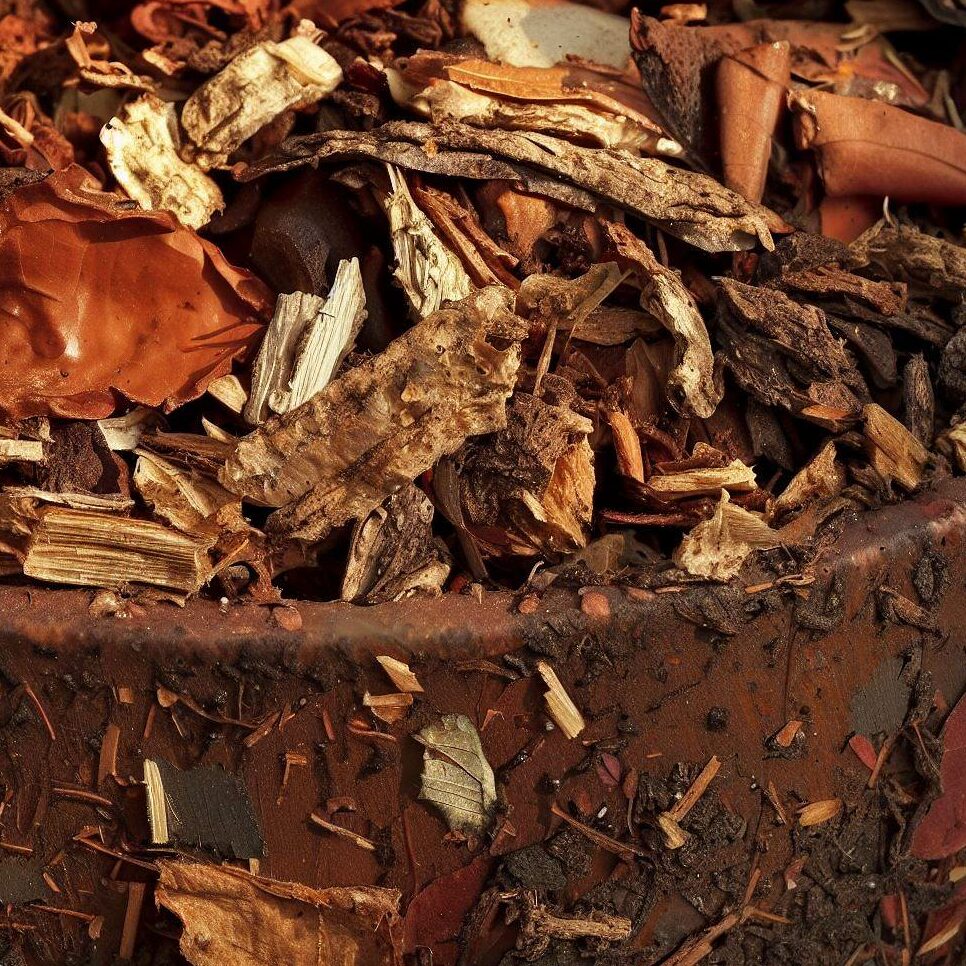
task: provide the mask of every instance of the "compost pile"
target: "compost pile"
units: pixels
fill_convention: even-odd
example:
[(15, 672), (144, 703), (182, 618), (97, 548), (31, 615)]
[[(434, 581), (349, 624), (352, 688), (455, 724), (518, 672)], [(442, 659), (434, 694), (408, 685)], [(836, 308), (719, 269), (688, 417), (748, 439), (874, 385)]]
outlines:
[(0, 441), (3, 574), (98, 588), (101, 612), (129, 592), (180, 599), (197, 593), (269, 604), (285, 597), (381, 602), (416, 594), (546, 585), (569, 577), (657, 585), (734, 578), (751, 557), (777, 580), (807, 580), (809, 558), (848, 513), (898, 499), (966, 466), (966, 248), (966, 137), (962, 125), (966, 8), (953, 2), (642, 4), (499, 1), (239, 0), (91, 4), (75, 23), (51, 7), (13, 0), (0, 5)]

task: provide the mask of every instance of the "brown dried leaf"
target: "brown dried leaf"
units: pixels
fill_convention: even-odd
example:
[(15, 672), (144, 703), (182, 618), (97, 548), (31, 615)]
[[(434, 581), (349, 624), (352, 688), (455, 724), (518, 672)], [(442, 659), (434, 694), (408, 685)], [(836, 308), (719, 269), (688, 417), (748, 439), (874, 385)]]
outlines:
[(673, 166), (654, 158), (636, 158), (623, 152), (583, 147), (544, 134), (494, 130), (484, 131), (455, 121), (437, 126), (408, 122), (391, 122), (372, 132), (332, 131), (288, 139), (276, 154), (254, 165), (241, 175), (243, 181), (313, 162), (332, 163), (351, 158), (374, 158), (412, 170), (474, 178), (523, 181), (532, 192), (546, 194), (587, 210), (594, 210), (593, 195), (635, 214), (696, 247), (711, 252), (745, 250), (760, 243), (770, 250), (773, 246), (770, 228), (777, 220), (767, 209), (754, 205), (707, 176)]
[(780, 534), (765, 523), (761, 516), (730, 503), (728, 492), (724, 490), (714, 514), (710, 519), (696, 525), (684, 538), (674, 554), (674, 562), (682, 569), (693, 575), (723, 581), (729, 580), (739, 572), (745, 560), (754, 549), (768, 549), (778, 546), (781, 541)]
[(379, 356), (349, 371), (296, 411), (272, 419), (238, 445), (221, 472), (223, 485), (254, 502), (286, 508), (269, 518), (269, 530), (308, 540), (318, 539), (337, 525), (366, 515), (401, 485), (410, 482), (442, 456), (456, 451), (467, 437), (497, 430), (506, 423), (505, 402), (513, 389), (520, 360), (520, 346), (512, 342), (504, 349), (495, 348), (489, 340), (519, 338), (524, 334), (521, 322), (510, 310), (511, 296), (507, 289), (490, 287), (428, 317), (396, 340)]
[(173, 911), (186, 925), (180, 941), (180, 951), (193, 966), (289, 966), (294, 963), (329, 962), (347, 966), (398, 966), (401, 961), (398, 907), (400, 895), (396, 890), (371, 887), (339, 887), (317, 890), (298, 884), (253, 875), (228, 865), (181, 863), (161, 858), (156, 896), (158, 904)]
[(268, 291), (254, 276), (230, 266), (216, 248), (182, 226), (167, 212), (149, 213), (117, 207), (117, 197), (94, 190), (84, 170), (74, 167), (12, 193), (0, 206), (0, 316), (17, 321), (4, 326), (0, 335), (0, 409), (16, 417), (39, 414), (92, 419), (110, 415), (116, 404), (116, 391), (137, 402), (171, 409), (201, 394), (211, 380), (227, 372), (234, 357), (244, 352), (261, 327), (259, 317), (268, 307)]

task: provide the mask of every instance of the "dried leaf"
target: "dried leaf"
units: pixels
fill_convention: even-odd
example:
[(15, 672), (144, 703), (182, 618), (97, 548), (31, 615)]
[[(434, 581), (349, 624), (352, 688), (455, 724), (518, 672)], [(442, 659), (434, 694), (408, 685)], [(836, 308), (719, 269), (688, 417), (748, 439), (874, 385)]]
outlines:
[(366, 317), (364, 288), (357, 258), (340, 262), (328, 297), (322, 298), (300, 292), (279, 295), (274, 314), (252, 368), (252, 388), (244, 414), (249, 423), (259, 424), (269, 416), (269, 409), (280, 415), (300, 406), (325, 388), (352, 347)]
[(385, 206), (389, 221), (391, 238), (397, 261), (395, 275), (406, 294), (417, 318), (424, 318), (437, 310), (446, 302), (459, 300), (467, 296), (473, 286), (459, 259), (437, 237), (429, 220), (415, 203), (402, 172), (394, 165), (387, 165), (392, 192), (386, 197)]
[[(133, 211), (117, 205), (117, 197), (94, 190), (82, 169), (74, 167), (14, 192), (0, 206), (0, 316), (18, 320), (2, 328), (0, 355), (4, 362), (0, 385), (0, 409), (16, 417), (39, 414), (92, 419), (111, 415), (119, 393), (134, 401), (169, 410), (200, 395), (211, 380), (227, 372), (233, 358), (243, 352), (260, 329), (259, 316), (267, 306), (267, 291), (255, 277), (230, 266), (216, 248), (181, 226), (169, 213)], [(150, 283), (144, 280), (150, 265)]]
[(342, 589), (342, 600), (372, 604), (401, 599), (421, 593), (439, 595), (451, 569), (449, 554), (444, 543), (433, 536), (432, 523), (434, 512), (432, 504), (422, 491), (408, 483), (356, 524), (352, 536)]
[(306, 539), (317, 539), (339, 524), (366, 515), (401, 485), (410, 482), (442, 456), (456, 450), (468, 436), (498, 430), (505, 422), (505, 401), (513, 389), (520, 357), (518, 344), (497, 350), (488, 339), (521, 337), (522, 324), (510, 311), (510, 292), (492, 286), (430, 316), (393, 342), (382, 355), (349, 371), (299, 409), (274, 419), (240, 442), (221, 473), (223, 485), (255, 502), (287, 507), (269, 518), (268, 530)]
[(393, 121), (372, 132), (332, 131), (288, 139), (276, 154), (250, 167), (242, 176), (243, 180), (313, 162), (331, 163), (350, 158), (374, 158), (412, 170), (474, 178), (522, 180), (530, 189), (592, 211), (597, 206), (575, 194), (552, 190), (550, 179), (590, 193), (631, 212), (699, 248), (711, 252), (744, 250), (760, 243), (769, 250), (773, 247), (770, 225), (777, 224), (774, 214), (749, 202), (707, 176), (682, 169), (653, 158), (636, 158), (623, 152), (582, 147), (536, 132), (485, 131), (453, 121), (441, 126)]
[(419, 797), (436, 805), (443, 814), (451, 829), (481, 835), (490, 824), (493, 807), (496, 802), (496, 790), (493, 772), (483, 753), (479, 737), (472, 723), (466, 716), (451, 714), (424, 728), (414, 736), (425, 748), (422, 778)]
[(144, 583), (190, 593), (197, 592), (211, 574), (208, 553), (213, 541), (193, 539), (157, 523), (90, 511), (54, 507), (39, 511), (39, 521), (34, 527), (23, 568), (25, 575), (49, 582), (98, 587), (119, 587), (129, 583)]
[(674, 562), (682, 569), (693, 575), (724, 581), (728, 580), (739, 572), (745, 560), (754, 549), (767, 549), (779, 546), (781, 535), (766, 524), (761, 516), (731, 503), (727, 491), (722, 491), (721, 498), (712, 517), (694, 527), (684, 538), (674, 554)]
[(538, 661), (537, 669), (549, 689), (544, 696), (550, 716), (561, 729), (568, 739), (572, 739), (578, 736), (585, 727), (586, 723), (581, 713), (564, 687), (553, 668), (545, 661)]
[(941, 792), (930, 804), (924, 816), (912, 832), (910, 852), (918, 858), (936, 860), (952, 856), (966, 846), (966, 791), (966, 699), (961, 698), (947, 717), (941, 734), (942, 752), (939, 776)]
[(204, 170), (225, 165), (230, 154), (257, 131), (284, 111), (308, 106), (330, 93), (342, 82), (343, 74), (336, 61), (306, 36), (297, 35), (280, 43), (261, 41), (237, 56), (219, 73), (196, 90), (184, 105), (180, 121), (190, 142), (184, 146), (183, 155), (189, 160), (193, 160)]
[(316, 890), (297, 883), (269, 879), (226, 865), (183, 863), (162, 859), (156, 894), (158, 904), (174, 912), (186, 925), (180, 941), (180, 951), (192, 966), (289, 966), (296, 963), (337, 963), (343, 966), (400, 966), (398, 910), (399, 894), (396, 890), (371, 887), (339, 887)]
[(216, 183), (196, 166), (185, 162), (179, 157), (178, 122), (173, 105), (162, 101), (153, 94), (146, 94), (127, 105), (101, 129), (100, 139), (105, 148), (112, 173), (128, 195), (147, 210), (163, 209), (172, 212), (185, 227), (198, 229), (207, 224), (213, 215), (224, 208), (224, 198)]

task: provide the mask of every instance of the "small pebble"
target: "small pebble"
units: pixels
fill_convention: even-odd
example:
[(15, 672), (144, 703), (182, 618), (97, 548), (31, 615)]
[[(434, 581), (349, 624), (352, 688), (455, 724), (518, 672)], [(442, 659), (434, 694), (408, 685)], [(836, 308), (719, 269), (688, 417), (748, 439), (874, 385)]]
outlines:
[(527, 595), (518, 603), (518, 612), (524, 614), (532, 614), (538, 609), (539, 603), (539, 599), (534, 595)]
[(283, 629), (292, 632), (300, 630), (303, 625), (302, 617), (299, 611), (293, 607), (284, 606), (280, 607), (275, 607), (272, 611), (272, 616), (275, 622)]
[(581, 609), (584, 614), (590, 617), (604, 619), (608, 619), (611, 614), (610, 604), (606, 595), (597, 591), (588, 591), (582, 595), (581, 604)]

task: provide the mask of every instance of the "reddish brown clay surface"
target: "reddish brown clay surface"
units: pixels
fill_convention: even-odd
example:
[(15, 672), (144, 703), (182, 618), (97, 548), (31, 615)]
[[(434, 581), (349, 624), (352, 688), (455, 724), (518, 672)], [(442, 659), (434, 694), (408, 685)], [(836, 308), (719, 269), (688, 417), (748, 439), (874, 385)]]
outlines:
[[(97, 942), (82, 919), (18, 906), (8, 911), (29, 962), (111, 963), (117, 955), (130, 881), (152, 881), (142, 785), (143, 759), (162, 757), (181, 767), (219, 763), (244, 778), (267, 843), (260, 873), (316, 886), (377, 883), (396, 887), (428, 917), (406, 923), (410, 943), (432, 945), (436, 964), (456, 961), (460, 925), (501, 855), (544, 839), (560, 824), (550, 805), (604, 808), (618, 836), (628, 809), (614, 767), (663, 780), (677, 761), (700, 766), (715, 754), (723, 764), (712, 786), (723, 804), (748, 824), (725, 864), (762, 868), (761, 905), (787, 891), (782, 875), (795, 851), (795, 832), (780, 822), (764, 794), (771, 787), (792, 819), (800, 803), (852, 796), (870, 774), (850, 747), (856, 698), (895, 655), (920, 662), (950, 707), (966, 686), (966, 557), (966, 481), (956, 480), (904, 503), (849, 520), (838, 540), (814, 561), (812, 585), (761, 590), (700, 585), (658, 593), (610, 587), (595, 589), (610, 605), (581, 608), (577, 591), (550, 589), (532, 613), (521, 614), (510, 595), (458, 596), (360, 609), (344, 605), (300, 604), (297, 615), (192, 600), (184, 609), (160, 603), (131, 618), (90, 618), (88, 592), (7, 585), (0, 590), (3, 696), (0, 700), (0, 776), (5, 792), (0, 831), (4, 862), (38, 862), (61, 891), (45, 895), (44, 904), (104, 917)], [(438, 813), (416, 798), (422, 749), (407, 736), (445, 712), (471, 718), (497, 775), (508, 823), (494, 841), (454, 840)], [(425, 688), (408, 717), (380, 737), (358, 733), (373, 726), (361, 697), (394, 690), (373, 657), (380, 653), (408, 661)], [(541, 680), (517, 659), (549, 656), (589, 723), (578, 740), (547, 728)], [(655, 912), (647, 934), (673, 946), (708, 923), (691, 906), (667, 901)], [(381, 845), (374, 853), (313, 827), (308, 815), (341, 795), (356, 809), (338, 821)], [(803, 722), (799, 757), (777, 755), (769, 739), (794, 718)], [(115, 775), (97, 783), (101, 742), (110, 724), (120, 728)], [(576, 895), (594, 881), (622, 876), (616, 857), (599, 851), (585, 879), (568, 887)], [(163, 943), (171, 921), (157, 921), (149, 898), (138, 935), (140, 949)], [(882, 604), (894, 593), (918, 604), (933, 628), (911, 626)], [(120, 861), (74, 840), (88, 827)], [(487, 940), (476, 962), (499, 962), (499, 940)], [(594, 747), (611, 748), (617, 738), (620, 755), (595, 766)], [(282, 788), (285, 752), (305, 754)], [(112, 804), (69, 798), (63, 788), (92, 791)], [(159, 687), (179, 695), (178, 702), (158, 701)], [(440, 888), (446, 890), (446, 916), (438, 914)]]

